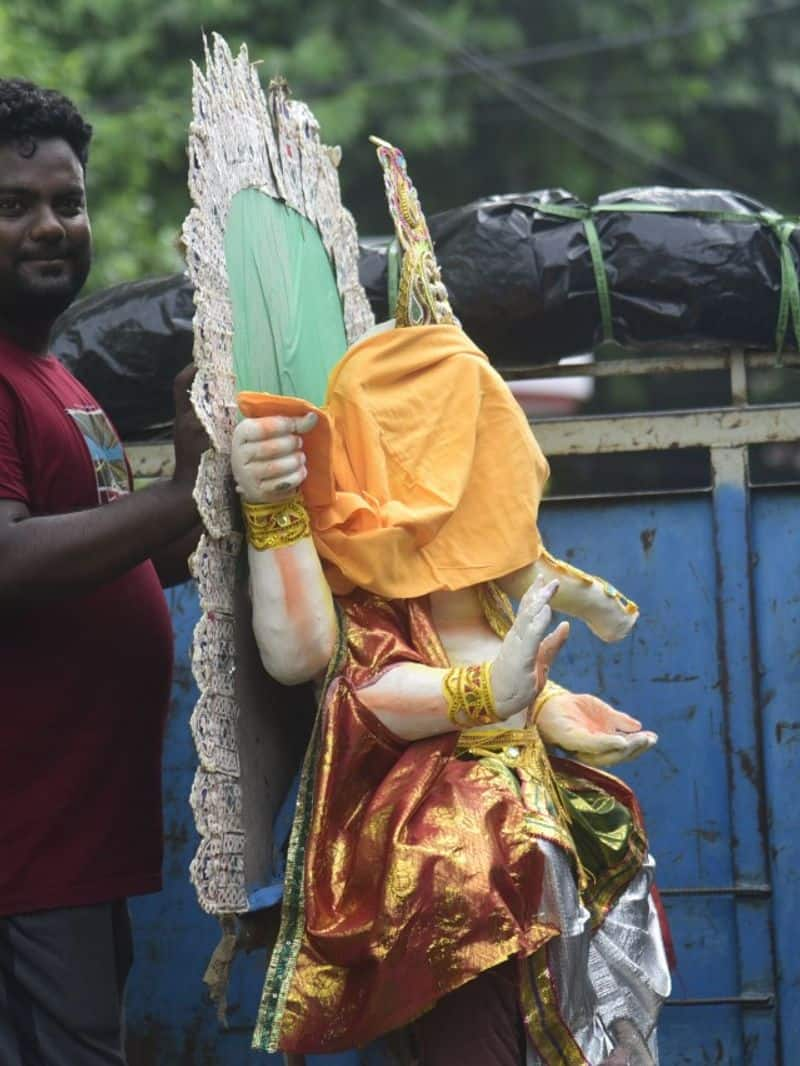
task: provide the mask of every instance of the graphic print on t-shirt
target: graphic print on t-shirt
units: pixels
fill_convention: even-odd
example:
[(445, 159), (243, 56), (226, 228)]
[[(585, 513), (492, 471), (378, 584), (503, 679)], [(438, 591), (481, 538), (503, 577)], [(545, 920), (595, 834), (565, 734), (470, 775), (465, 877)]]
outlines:
[(72, 417), (83, 435), (93, 463), (97, 482), (98, 499), (100, 503), (105, 503), (128, 493), (129, 487), (127, 467), (121, 442), (104, 412), (99, 408), (67, 409), (67, 413)]

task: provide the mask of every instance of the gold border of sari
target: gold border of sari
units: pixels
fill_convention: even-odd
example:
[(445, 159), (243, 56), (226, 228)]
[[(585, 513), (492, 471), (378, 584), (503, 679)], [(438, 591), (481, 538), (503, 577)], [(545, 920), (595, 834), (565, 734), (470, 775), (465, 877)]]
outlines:
[(524, 1023), (538, 1055), (547, 1066), (590, 1066), (587, 1060), (562, 1017), (558, 1008), (556, 991), (552, 984), (545, 945), (529, 958), (519, 961), (520, 997)]
[(341, 669), (346, 647), (347, 621), (339, 606), (335, 605), (338, 618), (337, 644), (321, 690), (316, 718), (302, 768), (297, 804), (288, 845), (280, 927), (268, 966), (251, 1046), (271, 1053), (278, 1052), (285, 1006), (301, 945), (305, 926), (305, 850), (314, 808), (314, 787), (328, 688)]

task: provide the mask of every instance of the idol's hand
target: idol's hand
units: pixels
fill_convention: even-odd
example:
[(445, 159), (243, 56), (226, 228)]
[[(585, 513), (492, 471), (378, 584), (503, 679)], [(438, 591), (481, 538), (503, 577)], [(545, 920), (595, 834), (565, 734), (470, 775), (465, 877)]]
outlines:
[(546, 638), (545, 633), (551, 621), (552, 613), (549, 604), (558, 586), (558, 581), (535, 582), (522, 597), (516, 619), (505, 638), (491, 669), (491, 683), (497, 716), (504, 720), (529, 707), (544, 684), (551, 665), (567, 638), (569, 631), (568, 623), (562, 623)]
[(615, 710), (599, 698), (589, 694), (574, 694), (565, 690), (545, 700), (537, 719), (538, 730), (546, 744), (557, 746), (572, 754), (580, 761), (595, 767), (605, 767), (637, 757), (653, 746), (658, 738), (654, 732), (643, 730), (640, 722), (628, 715)]
[(302, 417), (276, 416), (242, 420), (235, 429), (232, 443), (231, 464), (238, 491), (248, 503), (276, 503), (291, 496), (303, 482), (307, 474), (306, 459), (301, 436), (313, 428), (317, 420), (317, 414), (310, 412)]

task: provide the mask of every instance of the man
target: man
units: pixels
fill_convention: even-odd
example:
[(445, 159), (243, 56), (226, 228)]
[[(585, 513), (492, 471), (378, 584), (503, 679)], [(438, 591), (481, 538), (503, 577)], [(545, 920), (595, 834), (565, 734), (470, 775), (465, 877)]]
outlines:
[(88, 392), (47, 352), (52, 323), (82, 289), (91, 265), (91, 233), (85, 198), (84, 175), (91, 130), (68, 99), (20, 80), (0, 80), (0, 723), (0, 1061), (5, 1066), (89, 1066), (125, 1062), (121, 1021), (124, 987), (132, 958), (126, 896), (160, 890), (161, 881), (161, 744), (171, 681), (172, 643), (170, 621), (160, 584), (183, 572), (199, 521), (191, 493), (205, 436), (189, 405), (190, 372), (176, 379), (175, 472), (172, 478), (133, 494), (128, 467), (116, 432)]

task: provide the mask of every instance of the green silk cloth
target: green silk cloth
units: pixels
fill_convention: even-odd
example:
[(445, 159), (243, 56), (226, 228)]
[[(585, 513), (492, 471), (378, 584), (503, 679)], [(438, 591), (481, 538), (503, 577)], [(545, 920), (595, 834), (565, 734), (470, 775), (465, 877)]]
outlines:
[(347, 349), (342, 307), (334, 271), (316, 226), (282, 202), (252, 187), (238, 192), (231, 202), (225, 233), (225, 254), (233, 316), (233, 355), (237, 390), (253, 390), (300, 397), (317, 405), (324, 404), (329, 373)]

